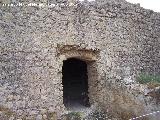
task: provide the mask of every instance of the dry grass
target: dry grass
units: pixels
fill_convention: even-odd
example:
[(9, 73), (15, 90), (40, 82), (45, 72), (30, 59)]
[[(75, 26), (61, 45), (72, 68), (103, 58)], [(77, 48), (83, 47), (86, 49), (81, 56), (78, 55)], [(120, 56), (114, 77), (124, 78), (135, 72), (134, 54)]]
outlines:
[(147, 85), (149, 89), (153, 89), (160, 86), (160, 83), (156, 82), (151, 82), (147, 83)]
[(57, 116), (56, 112), (48, 112), (47, 115), (48, 119), (51, 120), (57, 120)]
[(136, 80), (138, 80), (140, 84), (148, 84), (152, 86), (150, 87), (159, 86), (160, 86), (160, 76), (158, 75), (153, 75), (142, 73), (138, 76), (138, 79)]

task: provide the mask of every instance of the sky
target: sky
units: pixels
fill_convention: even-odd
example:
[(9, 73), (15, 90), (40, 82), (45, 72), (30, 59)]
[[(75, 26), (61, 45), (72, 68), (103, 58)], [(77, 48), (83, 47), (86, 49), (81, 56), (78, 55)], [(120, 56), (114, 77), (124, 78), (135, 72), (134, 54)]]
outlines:
[(146, 8), (146, 9), (150, 9), (156, 12), (160, 12), (160, 0), (125, 0), (131, 3), (140, 3), (140, 6)]
[[(160, 0), (125, 0), (131, 3), (140, 3), (140, 6), (147, 9), (150, 9), (156, 12), (160, 12)], [(88, 1), (92, 1), (94, 0), (90, 0)], [(82, 1), (84, 0), (80, 0)]]

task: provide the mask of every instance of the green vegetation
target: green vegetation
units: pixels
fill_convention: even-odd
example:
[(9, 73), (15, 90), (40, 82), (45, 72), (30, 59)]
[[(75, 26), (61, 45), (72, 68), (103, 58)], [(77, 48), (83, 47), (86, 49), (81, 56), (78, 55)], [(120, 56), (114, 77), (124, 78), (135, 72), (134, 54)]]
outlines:
[(148, 84), (152, 85), (156, 87), (156, 86), (160, 86), (160, 75), (151, 75), (143, 73), (141, 73), (138, 78), (139, 83), (142, 84)]

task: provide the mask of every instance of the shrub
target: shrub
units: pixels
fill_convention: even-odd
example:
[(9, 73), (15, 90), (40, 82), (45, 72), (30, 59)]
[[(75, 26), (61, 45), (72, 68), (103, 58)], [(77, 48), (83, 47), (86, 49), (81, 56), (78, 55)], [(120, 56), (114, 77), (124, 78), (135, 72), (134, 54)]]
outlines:
[(141, 73), (138, 78), (139, 83), (144, 84), (150, 83), (155, 84), (155, 83), (160, 85), (160, 75), (151, 75), (143, 73)]

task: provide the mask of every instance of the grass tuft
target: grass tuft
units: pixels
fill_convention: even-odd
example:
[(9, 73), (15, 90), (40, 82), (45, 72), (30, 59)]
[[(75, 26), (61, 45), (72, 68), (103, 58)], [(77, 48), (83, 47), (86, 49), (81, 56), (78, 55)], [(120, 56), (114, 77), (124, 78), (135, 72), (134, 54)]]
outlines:
[(143, 73), (141, 73), (138, 78), (139, 83), (141, 84), (145, 84), (150, 83), (154, 85), (158, 85), (159, 87), (160, 83), (160, 75), (151, 75)]

